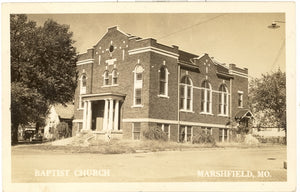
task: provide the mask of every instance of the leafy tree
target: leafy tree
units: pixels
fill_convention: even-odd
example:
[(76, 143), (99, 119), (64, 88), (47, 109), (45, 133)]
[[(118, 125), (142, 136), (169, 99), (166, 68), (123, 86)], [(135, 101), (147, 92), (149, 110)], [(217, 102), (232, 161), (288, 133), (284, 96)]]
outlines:
[(58, 103), (65, 104), (73, 99), (77, 81), (76, 62), (77, 61), (76, 50), (73, 46), (72, 33), (67, 25), (61, 25), (52, 20), (47, 20), (43, 26), (37, 26), (35, 22), (29, 21), (26, 15), (22, 14), (18, 15), (11, 15), (10, 20), (11, 61), (11, 101), (12, 143), (17, 142), (17, 130), (19, 125), (25, 125), (31, 122), (35, 122), (42, 126), (50, 105)]
[(254, 114), (256, 120), (259, 126), (265, 126), (269, 127), (271, 126), (284, 128), (286, 131), (286, 74), (279, 69), (279, 70), (270, 74), (262, 74), (262, 77), (253, 79), (250, 83), (249, 92), (249, 98), (250, 106)]

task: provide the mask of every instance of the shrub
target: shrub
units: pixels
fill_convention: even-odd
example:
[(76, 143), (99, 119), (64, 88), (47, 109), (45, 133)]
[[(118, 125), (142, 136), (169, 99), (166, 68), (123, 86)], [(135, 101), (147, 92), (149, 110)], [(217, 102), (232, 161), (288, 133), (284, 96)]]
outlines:
[(150, 140), (154, 140), (167, 141), (168, 139), (168, 138), (165, 132), (161, 131), (163, 130), (158, 127), (153, 128), (147, 129), (143, 132), (144, 139), (145, 138)]
[(253, 136), (256, 137), (260, 143), (268, 143), (277, 144), (275, 143), (281, 144), (285, 144), (285, 137), (278, 136), (268, 137), (267, 137), (256, 135)]
[(61, 138), (66, 138), (71, 136), (71, 132), (70, 131), (67, 123), (63, 122), (62, 122), (58, 124), (56, 128), (56, 138), (60, 139)]
[(242, 131), (240, 131), (242, 130), (238, 128), (236, 129), (231, 129), (231, 140), (232, 142), (243, 143), (245, 139), (246, 135), (246, 133)]
[(244, 125), (239, 125), (237, 128), (236, 133), (237, 131), (237, 134), (245, 135), (249, 134), (250, 130), (250, 128), (248, 127), (242, 126)]
[(216, 142), (213, 136), (208, 133), (206, 133), (203, 131), (200, 132), (200, 133), (194, 136), (193, 137), (193, 143), (209, 143), (216, 144)]

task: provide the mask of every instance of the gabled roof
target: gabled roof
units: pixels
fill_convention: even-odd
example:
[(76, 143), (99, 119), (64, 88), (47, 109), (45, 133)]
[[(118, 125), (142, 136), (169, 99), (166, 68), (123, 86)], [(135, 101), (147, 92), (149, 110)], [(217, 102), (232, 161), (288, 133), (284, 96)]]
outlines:
[(198, 57), (198, 55), (193, 54), (180, 50), (178, 50), (179, 56), (179, 61), (183, 61), (181, 62), (191, 64), (195, 65), (190, 61), (193, 59)]
[(56, 112), (60, 118), (68, 119), (72, 119), (74, 114), (74, 105), (72, 104), (66, 104), (66, 106), (65, 106), (61, 104), (58, 104), (54, 106)]
[(235, 116), (235, 119), (243, 119), (244, 117), (248, 117), (253, 118), (253, 115), (249, 109), (242, 109), (238, 111)]

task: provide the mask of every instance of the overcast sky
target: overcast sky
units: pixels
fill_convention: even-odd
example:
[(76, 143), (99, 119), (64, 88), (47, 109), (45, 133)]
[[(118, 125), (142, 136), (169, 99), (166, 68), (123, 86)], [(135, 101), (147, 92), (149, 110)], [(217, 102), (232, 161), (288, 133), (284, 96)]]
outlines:
[(106, 32), (108, 27), (118, 25), (122, 31), (144, 38), (151, 37), (158, 40), (159, 43), (170, 45), (177, 45), (182, 50), (190, 52), (199, 55), (206, 53), (223, 63), (234, 63), (240, 67), (244, 67), (249, 68), (249, 77), (260, 77), (261, 73), (265, 73), (277, 70), (279, 68), (285, 72), (285, 23), (278, 23), (281, 27), (273, 30), (267, 27), (274, 21), (285, 21), (285, 14), (277, 13), (244, 13), (240, 14), (236, 13), (230, 14), (208, 13), (210, 14), (52, 14), (54, 15), (44, 14), (28, 15), (30, 19), (35, 21), (40, 25), (49, 18), (54, 20), (61, 24), (68, 24), (74, 35), (75, 46), (80, 53), (85, 51), (95, 45)]

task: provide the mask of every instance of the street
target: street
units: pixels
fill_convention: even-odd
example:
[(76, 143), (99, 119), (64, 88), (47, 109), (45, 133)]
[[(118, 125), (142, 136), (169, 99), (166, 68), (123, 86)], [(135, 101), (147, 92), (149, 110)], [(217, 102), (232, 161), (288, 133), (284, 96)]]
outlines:
[(99, 154), (77, 153), (67, 153), (55, 151), (50, 151), (32, 150), (30, 147), (18, 146), (12, 148), (12, 182), (185, 182), (234, 181), (286, 181), (286, 175), (287, 171), (283, 167), (283, 161), (286, 160), (286, 148), (281, 146), (262, 148), (248, 148), (244, 149), (230, 148), (215, 148), (198, 150), (153, 152), (149, 153), (117, 154)]

